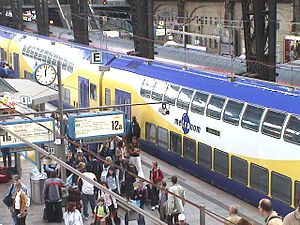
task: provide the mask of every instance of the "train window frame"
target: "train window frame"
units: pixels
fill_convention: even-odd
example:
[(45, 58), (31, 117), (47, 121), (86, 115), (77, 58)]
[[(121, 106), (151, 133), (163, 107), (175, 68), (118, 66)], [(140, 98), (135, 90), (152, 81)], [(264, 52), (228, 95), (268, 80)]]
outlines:
[[(169, 133), (168, 129), (161, 127), (162, 126), (157, 126), (157, 141), (156, 141), (158, 146), (162, 147), (160, 148), (168, 149), (169, 147)], [(167, 134), (167, 138), (166, 138), (162, 135), (161, 131), (165, 132)], [(162, 139), (160, 138), (163, 137)]]
[[(162, 100), (168, 103), (173, 106), (175, 106), (176, 100), (179, 93), (180, 87), (180, 86), (173, 84), (169, 84), (167, 87), (167, 88), (164, 95), (164, 100)], [(168, 96), (167, 92), (168, 94), (169, 87), (173, 87), (172, 88), (173, 95), (169, 96)]]
[[(204, 115), (205, 110), (207, 103), (207, 102), (209, 98), (209, 94), (205, 93), (206, 92), (196, 91), (193, 97), (191, 104), (191, 112), (198, 113), (196, 114)], [(197, 101), (198, 104), (199, 102), (200, 104), (199, 100), (201, 100), (201, 104), (202, 103), (204, 104), (203, 107), (195, 106), (197, 105), (193, 102)], [(203, 97), (206, 96), (206, 99), (202, 98)], [(199, 98), (198, 98), (200, 94), (201, 97)], [(197, 100), (196, 99), (197, 97)]]
[[(211, 118), (219, 120), (221, 119), (222, 113), (226, 100), (226, 98), (219, 96), (215, 95), (211, 95), (206, 107), (206, 116), (210, 117)], [(219, 109), (221, 110), (219, 112), (208, 107), (212, 106)], [(219, 103), (217, 104), (219, 105), (214, 105), (211, 103)], [(222, 102), (219, 100), (223, 100), (223, 103), (220, 103)], [(220, 107), (222, 105), (221, 109)], [(215, 102), (212, 102), (213, 101)]]
[(93, 83), (90, 83), (90, 98), (94, 100), (97, 100), (97, 85)]
[[(292, 201), (292, 179), (289, 177), (275, 171), (272, 171), (271, 174), (271, 195), (272, 197), (290, 205), (291, 205)], [(280, 184), (284, 183), (283, 179), (287, 179), (285, 180), (289, 182), (284, 185), (286, 185), (290, 185), (289, 192), (289, 199), (290, 200), (286, 201), (287, 199), (282, 198), (273, 194), (273, 187), (276, 188), (278, 188)], [(273, 181), (275, 177), (276, 176), (281, 179), (280, 182), (275, 182), (277, 183), (273, 184)], [(287, 187), (285, 186), (284, 189), (285, 190), (287, 190)], [(282, 190), (282, 185), (281, 188)]]
[[(222, 118), (223, 116), (223, 121), (232, 125), (237, 126), (239, 125), (241, 119), (241, 115), (243, 111), (245, 104), (244, 102), (237, 101), (232, 99), (228, 99), (228, 100), (224, 108)], [(226, 117), (226, 112), (228, 112), (228, 108), (227, 107), (232, 103), (241, 105), (241, 107), (239, 113), (240, 114), (235, 114), (239, 116), (235, 117), (235, 121), (234, 123), (234, 119), (230, 120)], [(232, 104), (231, 106), (233, 106)], [(233, 119), (233, 116), (232, 117)]]
[[(243, 112), (243, 115), (241, 117), (241, 126), (242, 128), (256, 132), (259, 132), (261, 121), (262, 121), (265, 110), (265, 108), (250, 104), (247, 104)], [(252, 127), (248, 124), (244, 122), (245, 120), (246, 111), (248, 114), (248, 108), (252, 107), (251, 111), (249, 113), (251, 114), (247, 115), (247, 119), (249, 120), (250, 116), (249, 115), (253, 115), (250, 113), (253, 112), (253, 108), (260, 110), (262, 110), (260, 117), (257, 124), (253, 124), (257, 126), (254, 127), (253, 125)], [(248, 122), (250, 121), (246, 121)], [(250, 122), (252, 122), (251, 120)]]
[[(154, 100), (158, 101), (162, 101), (164, 95), (167, 89), (168, 85), (168, 83), (161, 81), (156, 81), (152, 91), (151, 98)], [(163, 90), (163, 92), (160, 92), (159, 94), (158, 90)], [(165, 87), (164, 87), (161, 85), (165, 85)], [(160, 88), (157, 88), (158, 87)]]
[[(151, 98), (151, 94), (155, 84), (155, 79), (151, 78), (145, 78), (141, 86), (140, 90), (140, 94), (142, 97), (150, 99)], [(145, 87), (150, 87), (147, 89), (145, 89)]]
[[(262, 122), (261, 131), (262, 134), (278, 139), (280, 139), (282, 134), (282, 132), (284, 129), (284, 125), (287, 118), (287, 114), (276, 110), (270, 109), (268, 109), (266, 113)], [(267, 117), (270, 116), (271, 113), (276, 114), (283, 116), (285, 117), (280, 119), (283, 119), (281, 124), (281, 128), (277, 130), (277, 134), (276, 136), (276, 131), (275, 129), (271, 130), (272, 127), (270, 125), (268, 129), (266, 129), (266, 125), (265, 125)], [(280, 126), (280, 125), (272, 123), (271, 125)], [(267, 122), (270, 123), (270, 121)], [(273, 118), (274, 120), (274, 117)]]
[(294, 207), (298, 206), (297, 200), (297, 196), (300, 192), (300, 181), (296, 180), (294, 182), (294, 200), (293, 198), (294, 203)]
[[(248, 184), (248, 176), (249, 166), (247, 160), (241, 158), (236, 156), (231, 156), (231, 177), (232, 179), (245, 185), (246, 187)], [(244, 170), (242, 169), (240, 173), (240, 174), (244, 175), (243, 174), (247, 177), (245, 179), (240, 176), (241, 177), (237, 176), (234, 175), (234, 171), (237, 171), (233, 168), (235, 163), (235, 162), (244, 163), (242, 164), (246, 165), (246, 170)], [(240, 179), (241, 178), (243, 179)]]
[(111, 104), (111, 90), (109, 88), (105, 88), (105, 105), (110, 106)]
[[(270, 178), (269, 171), (267, 168), (261, 166), (254, 163), (250, 163), (250, 184), (249, 182), (250, 187), (263, 193), (267, 195), (269, 192), (269, 185), (270, 187), (269, 182)], [(265, 172), (267, 176), (266, 175), (267, 180), (266, 185), (267, 183), (266, 191), (257, 186), (253, 185), (252, 176), (253, 167), (257, 168)]]
[[(197, 149), (196, 141), (190, 138), (184, 136), (183, 139), (183, 157), (192, 161), (195, 162), (197, 161), (196, 153)], [(185, 145), (188, 142), (193, 143), (194, 150), (193, 155), (191, 154), (186, 154)]]
[[(171, 152), (173, 152), (181, 156), (182, 154), (182, 143), (183, 145), (182, 140), (182, 135), (179, 134), (175, 132), (171, 131), (170, 132), (170, 141), (169, 145), (170, 143), (170, 148), (169, 148)], [(172, 139), (174, 135), (175, 136), (179, 137), (180, 143), (179, 142), (180, 146), (180, 152), (176, 150), (174, 150), (173, 145)], [(179, 144), (175, 145), (175, 146), (179, 146), (177, 145)]]
[(293, 131), (294, 133), (298, 133), (298, 135), (297, 135), (299, 139), (298, 139), (299, 141), (298, 142), (294, 140), (291, 138), (287, 138), (288, 135), (287, 134), (288, 129), (290, 129), (289, 127), (290, 123), (293, 125), (297, 123), (295, 121), (291, 122), (292, 118), (295, 117), (299, 122), (300, 124), (300, 116), (296, 115), (294, 115), (292, 114), (289, 118), (287, 123), (285, 127), (285, 129), (283, 135), (283, 139), (287, 142), (295, 144), (300, 145), (300, 130), (296, 132), (295, 128)]
[[(204, 166), (209, 169), (211, 170), (213, 165), (212, 154), (213, 156), (212, 152), (213, 150), (211, 146), (204, 143), (198, 142), (198, 163), (203, 166)], [(207, 160), (209, 158), (205, 157), (207, 158), (201, 158), (204, 151), (205, 155), (208, 153), (208, 155), (210, 155), (209, 159), (211, 160)], [(201, 159), (205, 159), (205, 160), (203, 160)]]
[[(156, 135), (157, 137), (156, 125), (152, 123), (148, 122), (146, 122), (145, 125), (145, 137), (146, 141), (148, 141), (152, 143), (156, 144)], [(154, 135), (150, 132), (153, 132), (153, 129), (154, 131)], [(150, 129), (147, 128), (151, 127), (150, 128)], [(154, 126), (154, 129), (153, 128)]]
[[(189, 110), (189, 107), (193, 97), (194, 91), (194, 90), (188, 88), (182, 87), (181, 88), (178, 94), (176, 103), (177, 107), (185, 110)], [(184, 101), (184, 99), (182, 99), (182, 97), (183, 95), (188, 97), (186, 98), (190, 99), (188, 101)], [(191, 96), (188, 96), (189, 95)]]
[[(214, 164), (213, 162), (214, 167), (214, 171), (222, 174), (228, 177), (229, 177), (229, 155), (228, 153), (216, 148), (214, 148), (214, 154), (213, 159), (214, 157)], [(224, 162), (226, 159), (227, 157), (227, 167), (227, 171), (223, 170), (222, 172), (222, 166), (226, 165)], [(219, 160), (216, 158), (218, 154), (225, 156), (226, 156), (226, 158), (224, 158), (220, 160)], [(217, 166), (217, 162), (220, 162), (219, 166), (218, 164)]]

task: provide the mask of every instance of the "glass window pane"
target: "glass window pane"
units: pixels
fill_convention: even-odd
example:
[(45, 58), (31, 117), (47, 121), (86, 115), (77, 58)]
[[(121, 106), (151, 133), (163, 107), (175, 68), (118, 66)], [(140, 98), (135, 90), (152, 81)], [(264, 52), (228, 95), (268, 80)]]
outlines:
[(154, 88), (152, 92), (152, 99), (154, 100), (161, 101), (165, 92), (166, 92), (167, 87), (167, 83), (165, 82), (157, 81), (155, 84)]
[(156, 142), (156, 126), (153, 124), (146, 122), (146, 140), (151, 142), (154, 143)]
[(239, 124), (240, 116), (242, 110), (244, 105), (244, 103), (240, 103), (232, 100), (229, 100), (226, 105), (224, 113), (223, 118), (224, 121), (230, 123), (234, 125), (238, 125)]
[(95, 84), (91, 83), (90, 84), (90, 98), (96, 100), (97, 98), (97, 86)]
[(264, 110), (263, 108), (259, 108), (251, 105), (247, 105), (247, 106), (243, 115), (241, 124), (243, 128), (249, 129), (251, 130), (258, 131), (259, 129), (259, 125), (261, 121), (262, 115)]
[(180, 155), (181, 155), (181, 151), (182, 143), (181, 135), (178, 134), (173, 132), (170, 132), (170, 150)]
[(189, 109), (189, 105), (193, 94), (193, 90), (189, 90), (189, 89), (182, 88), (178, 96), (177, 105), (177, 107), (187, 110)]
[(269, 110), (266, 114), (266, 115), (263, 122), (262, 131), (263, 134), (269, 135), (276, 138), (280, 138), (281, 137), (281, 133), (283, 128), (283, 124), (285, 120), (286, 116), (285, 114)]
[(167, 149), (168, 149), (169, 145), (169, 143), (168, 130), (164, 128), (160, 127), (158, 127), (157, 134), (157, 144), (161, 147)]
[(196, 160), (196, 142), (194, 140), (184, 137), (183, 140), (183, 153), (184, 157), (189, 159), (195, 162)]
[(251, 187), (261, 191), (266, 194), (268, 194), (269, 186), (269, 177), (268, 170), (260, 166), (253, 164), (251, 164), (250, 167), (250, 185)]
[(280, 200), (289, 204), (291, 204), (291, 203), (292, 183), (290, 178), (281, 174), (274, 172), (272, 172), (271, 175), (271, 182), (272, 184), (271, 189), (271, 193), (272, 197), (274, 197)]
[(204, 93), (198, 92), (196, 92), (193, 99), (191, 107), (191, 111), (196, 113), (201, 114), (203, 115), (204, 113), (205, 107), (208, 97), (208, 95)]
[(111, 94), (110, 90), (111, 89), (105, 88), (105, 104), (107, 105), (111, 105)]
[(208, 167), (210, 170), (212, 167), (212, 150), (211, 146), (207, 145), (203, 143), (198, 143), (198, 153), (199, 151), (198, 158), (199, 164)]
[(294, 206), (296, 207), (298, 205), (297, 202), (297, 197), (300, 193), (300, 182), (299, 181), (295, 181), (295, 185), (294, 189), (295, 187), (294, 198)]
[(142, 85), (140, 93), (141, 95), (142, 96), (146, 98), (150, 98), (151, 92), (154, 86), (154, 83), (155, 85), (154, 79), (145, 79)]
[(292, 116), (291, 116), (287, 125), (284, 135), (284, 139), (287, 141), (294, 142), (292, 143), (300, 144), (300, 117)]
[(221, 118), (221, 114), (222, 110), (225, 100), (224, 98), (219, 97), (215, 96), (211, 96), (211, 98), (210, 98), (206, 113), (207, 116), (214, 118), (219, 119)]
[(229, 160), (228, 153), (226, 153), (220, 150), (216, 149), (215, 148), (214, 155), (214, 167), (215, 171), (222, 173), (227, 176), (229, 175), (229, 168), (228, 163), (229, 165)]
[(179, 86), (173, 85), (169, 85), (167, 88), (164, 98), (164, 102), (165, 101), (172, 105), (175, 105), (175, 101), (177, 97), (179, 89)]
[(233, 179), (238, 181), (246, 185), (248, 184), (248, 165), (247, 161), (238, 157), (232, 156), (231, 161), (231, 176)]

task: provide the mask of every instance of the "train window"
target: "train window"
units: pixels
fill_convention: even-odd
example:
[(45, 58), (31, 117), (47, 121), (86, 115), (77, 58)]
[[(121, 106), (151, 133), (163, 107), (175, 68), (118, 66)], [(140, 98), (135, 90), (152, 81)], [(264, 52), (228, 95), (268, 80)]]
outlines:
[(193, 94), (193, 90), (188, 89), (184, 88), (182, 88), (178, 96), (177, 103), (177, 107), (187, 110), (189, 109), (189, 105)]
[(227, 176), (229, 175), (229, 157), (228, 153), (222, 151), (218, 149), (215, 149), (214, 154), (214, 170), (223, 174)]
[(179, 88), (179, 86), (174, 85), (170, 84), (167, 88), (164, 98), (164, 102), (165, 101), (172, 105), (175, 105), (175, 101), (178, 94)]
[(146, 98), (150, 98), (151, 92), (153, 88), (155, 83), (154, 84), (154, 79), (144, 79), (143, 83), (141, 88), (140, 95)]
[(242, 119), (241, 124), (243, 128), (248, 129), (255, 131), (257, 131), (259, 130), (259, 126), (263, 113), (264, 109), (263, 108), (259, 108), (248, 104), (243, 115)]
[[(28, 47), (27, 45), (24, 45), (22, 51), (22, 53), (24, 56)], [(2, 48), (0, 48), (2, 53), (3, 50), (4, 52), (4, 49)], [(1, 59), (2, 61), (6, 61), (2, 58)]]
[(111, 93), (110, 89), (106, 88), (105, 89), (105, 105), (109, 106), (110, 104), (111, 106)]
[(90, 98), (96, 100), (97, 98), (97, 86), (95, 84), (91, 83), (90, 84)]
[(223, 118), (224, 121), (232, 124), (237, 126), (239, 123), (241, 112), (243, 108), (244, 104), (242, 103), (231, 100), (228, 100), (228, 101), (225, 108)]
[(199, 150), (198, 158), (199, 164), (208, 167), (210, 170), (212, 167), (212, 150), (211, 146), (207, 145), (203, 143), (198, 143), (198, 152)]
[(297, 116), (292, 115), (289, 120), (284, 134), (284, 138), (285, 140), (293, 143), (300, 144), (300, 117), (295, 117)]
[(292, 190), (292, 180), (288, 177), (278, 173), (272, 171), (271, 176), (271, 193), (272, 197), (274, 197), (286, 203), (291, 204)]
[(196, 113), (201, 114), (203, 115), (204, 113), (205, 107), (208, 97), (208, 95), (204, 93), (200, 92), (197, 91), (194, 96), (191, 107), (191, 111)]
[(38, 59), (38, 55), (40, 51), (40, 49), (38, 47), (34, 53), (34, 57), (32, 58), (37, 59)]
[(231, 175), (232, 179), (236, 180), (240, 182), (245, 185), (249, 184), (248, 183), (248, 165), (247, 161), (238, 157), (234, 156), (232, 156), (231, 159)]
[(50, 51), (45, 51), (43, 55), (42, 61), (45, 62), (46, 62), (49, 52)]
[(297, 179), (294, 183), (294, 189), (295, 187), (294, 192), (294, 207), (295, 207), (299, 206), (297, 200), (298, 195), (300, 195), (300, 181), (297, 181)]
[(70, 90), (66, 88), (63, 88), (64, 92), (64, 101), (70, 104), (71, 100), (70, 95)]
[(156, 141), (156, 126), (154, 124), (146, 122), (146, 127), (145, 125), (146, 131), (146, 140), (150, 142), (155, 143)]
[(215, 96), (211, 96), (211, 97), (208, 104), (206, 114), (208, 116), (216, 119), (220, 119), (221, 118), (221, 114), (223, 106), (225, 102), (225, 99), (220, 97)]
[(157, 134), (157, 144), (161, 147), (167, 149), (168, 149), (169, 145), (169, 143), (168, 130), (159, 126), (158, 125)]
[(265, 194), (268, 194), (269, 186), (269, 174), (267, 169), (252, 163), (250, 165), (250, 185), (251, 187), (261, 191)]
[(154, 88), (152, 92), (152, 99), (154, 100), (161, 101), (165, 92), (166, 92), (167, 87), (167, 83), (165, 82), (157, 81), (155, 84)]
[(181, 135), (180, 135), (176, 133), (171, 131), (170, 134), (170, 149), (171, 151), (176, 153), (180, 155), (181, 155), (182, 142)]
[(267, 112), (262, 125), (262, 133), (273, 137), (275, 138), (279, 138), (281, 137), (281, 133), (283, 128), (283, 124), (286, 118), (286, 114), (281, 113), (270, 110), (267, 111), (269, 112)]
[(185, 137), (183, 139), (183, 153), (184, 157), (191, 160), (195, 162), (196, 160), (196, 141), (193, 140)]
[(38, 56), (38, 60), (42, 60), (42, 58), (44, 51), (42, 48), (39, 52)]

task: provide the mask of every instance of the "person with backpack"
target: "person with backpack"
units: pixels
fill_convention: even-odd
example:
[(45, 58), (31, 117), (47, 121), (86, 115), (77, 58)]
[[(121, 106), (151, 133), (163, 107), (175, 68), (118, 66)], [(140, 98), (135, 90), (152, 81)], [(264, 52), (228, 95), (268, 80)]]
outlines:
[[(163, 180), (164, 176), (162, 172), (158, 166), (158, 162), (157, 161), (153, 161), (155, 162), (152, 162), (152, 167), (150, 171), (150, 180), (153, 184), (158, 185)], [(158, 206), (159, 195), (159, 191), (156, 186), (152, 186), (151, 189), (151, 210), (153, 210), (158, 209), (159, 205)]]
[(282, 218), (279, 216), (278, 216), (277, 212), (273, 210), (272, 203), (270, 199), (264, 198), (259, 201), (259, 205), (258, 206), (259, 212), (265, 219), (265, 225), (282, 225), (283, 223)]
[(95, 208), (94, 212), (95, 216), (95, 220), (94, 225), (106, 225), (107, 223), (107, 219), (110, 214), (109, 209), (105, 204), (104, 198), (102, 197), (101, 196), (98, 200), (97, 206)]
[(111, 166), (111, 165), (113, 162), (112, 158), (109, 156), (108, 155), (105, 159), (104, 163), (100, 166), (99, 170), (100, 169), (99, 173), (100, 175), (100, 181), (102, 182), (106, 182), (107, 177), (109, 169)]
[[(112, 224), (112, 222), (113, 220), (115, 224), (117, 224), (117, 220), (116, 216), (117, 212), (117, 202), (115, 198), (111, 196), (108, 192), (102, 191), (101, 196), (102, 198), (103, 196), (105, 204), (108, 208), (110, 213), (110, 218), (107, 218), (106, 221), (108, 224)], [(107, 183), (105, 182), (103, 182), (102, 185), (108, 189), (110, 189)]]
[(294, 211), (290, 213), (285, 217), (283, 221), (283, 225), (299, 225), (300, 223), (300, 206), (299, 208), (300, 204), (300, 192), (298, 192), (296, 199), (297, 207)]

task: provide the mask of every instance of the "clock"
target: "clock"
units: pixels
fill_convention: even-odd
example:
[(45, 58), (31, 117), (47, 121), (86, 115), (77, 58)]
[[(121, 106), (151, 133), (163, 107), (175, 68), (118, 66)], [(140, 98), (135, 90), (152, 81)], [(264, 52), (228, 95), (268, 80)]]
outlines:
[(34, 75), (37, 82), (42, 85), (47, 86), (53, 83), (56, 79), (57, 74), (55, 69), (54, 66), (47, 64), (42, 64), (38, 66), (37, 67), (35, 70)]

